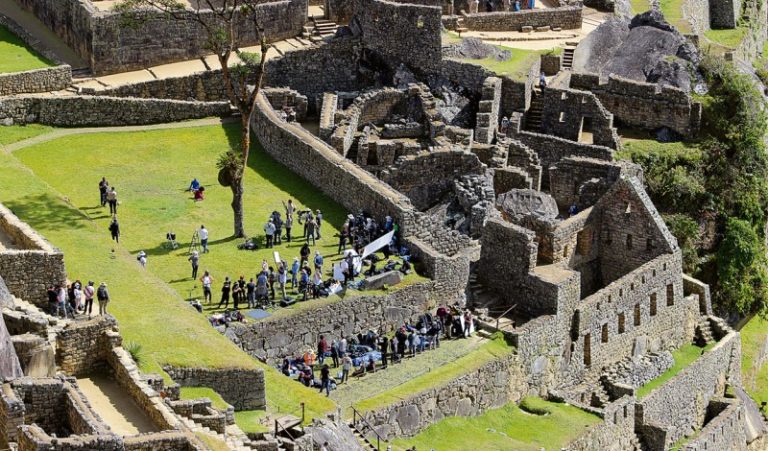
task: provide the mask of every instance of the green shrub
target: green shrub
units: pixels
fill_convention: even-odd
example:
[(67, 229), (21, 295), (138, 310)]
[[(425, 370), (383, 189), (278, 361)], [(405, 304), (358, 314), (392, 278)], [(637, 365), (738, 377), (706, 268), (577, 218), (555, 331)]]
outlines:
[(140, 365), (143, 358), (143, 349), (141, 344), (137, 342), (129, 341), (124, 345), (124, 348), (131, 356), (138, 366)]

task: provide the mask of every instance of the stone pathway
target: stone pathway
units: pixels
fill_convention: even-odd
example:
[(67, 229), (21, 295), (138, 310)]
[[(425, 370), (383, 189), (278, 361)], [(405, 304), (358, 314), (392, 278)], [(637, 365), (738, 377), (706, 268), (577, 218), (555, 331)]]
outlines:
[(0, 146), (1, 149), (8, 153), (37, 144), (72, 135), (112, 132), (126, 132), (183, 128), (198, 127), (230, 123), (239, 122), (238, 118), (207, 118), (181, 122), (135, 126), (105, 127), (69, 128), (54, 129), (52, 132), (40, 135), (24, 140), (4, 146)]
[(88, 400), (93, 409), (115, 433), (123, 436), (158, 431), (153, 423), (133, 401), (127, 393), (112, 379), (103, 375), (93, 375), (88, 377), (76, 379), (78, 386)]
[[(411, 358), (407, 358), (400, 364), (390, 365), (387, 369), (378, 371), (372, 374), (368, 374), (360, 378), (350, 378), (349, 383), (340, 385), (336, 390), (331, 391), (331, 398), (342, 408), (346, 408), (363, 399), (367, 399), (399, 386), (408, 381), (470, 353), (488, 340), (476, 335), (469, 339), (442, 341), (440, 348), (434, 350), (426, 351)], [(333, 375), (338, 370), (332, 369)]]

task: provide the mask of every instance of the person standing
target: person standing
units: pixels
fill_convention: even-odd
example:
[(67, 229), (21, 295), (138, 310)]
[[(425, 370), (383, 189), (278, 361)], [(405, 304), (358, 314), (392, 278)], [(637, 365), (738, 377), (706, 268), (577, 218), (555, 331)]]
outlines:
[(293, 203), (291, 199), (289, 199), (287, 203), (288, 204), (283, 206), (285, 206), (286, 217), (292, 217), (294, 213), (295, 209)]
[(310, 214), (305, 224), (305, 232), (306, 242), (308, 243), (312, 240), (312, 245), (316, 244), (315, 234), (316, 232), (316, 223), (314, 218)]
[(204, 299), (209, 305), (212, 301), (212, 292), (211, 288), (213, 279), (208, 271), (205, 271), (203, 277), (201, 278), (201, 282), (203, 287)]
[(221, 290), (222, 294), (220, 302), (217, 308), (221, 308), (223, 303), (225, 308), (228, 308), (230, 298), (231, 284), (230, 277), (226, 276)]
[(317, 208), (315, 217), (316, 227), (316, 238), (317, 240), (321, 239), (321, 231), (320, 231), (322, 223), (323, 216), (321, 210)]
[(325, 335), (320, 335), (317, 350), (318, 360), (321, 365), (323, 364), (328, 350), (328, 344), (324, 336)]
[(345, 221), (342, 227), (339, 235), (339, 239), (338, 254), (341, 254), (344, 249), (345, 251), (348, 237), (349, 237), (349, 231), (350, 225), (349, 221)]
[(139, 252), (137, 256), (137, 259), (143, 268), (146, 268), (147, 260), (147, 255), (143, 250)]
[(298, 257), (294, 257), (294, 260), (291, 269), (291, 285), (292, 283), (291, 289), (295, 289), (298, 282), (299, 273), (300, 265)]
[(346, 355), (347, 351), (347, 341), (344, 335), (342, 334), (338, 344), (339, 354), (342, 358)]
[(344, 383), (348, 381), (350, 370), (351, 372), (352, 365), (353, 363), (351, 357), (348, 355), (344, 355), (342, 358), (342, 378), (341, 382)]
[(284, 223), (279, 214), (279, 213), (275, 212), (276, 214), (272, 217), (274, 218), (275, 232), (273, 238), (273, 244), (282, 244), (282, 230)]
[(275, 286), (277, 279), (277, 277), (273, 267), (270, 266), (268, 271), (268, 283), (271, 296), (271, 298), (274, 302), (275, 298)]
[(468, 310), (466, 310), (464, 314), (464, 327), (463, 336), (466, 338), (471, 337), (471, 336), (473, 321), (472, 313)]
[(388, 364), (388, 359), (389, 341), (387, 337), (386, 336), (382, 336), (380, 343), (380, 350), (382, 361), (382, 368), (386, 368)]
[(338, 368), (339, 364), (339, 360), (338, 343), (336, 340), (333, 340), (331, 344), (331, 356), (334, 367), (334, 368)]
[(327, 398), (330, 394), (330, 370), (328, 364), (323, 364), (321, 370), (321, 381), (320, 394), (325, 389)]
[(251, 278), (246, 286), (247, 292), (247, 300), (248, 308), (256, 308), (256, 285), (253, 278)]
[(302, 246), (300, 250), (300, 258), (301, 256), (300, 265), (302, 267), (304, 267), (305, 263), (307, 263), (311, 251), (308, 243), (305, 242)]
[(208, 245), (209, 233), (207, 229), (206, 229), (204, 225), (201, 225), (199, 232), (199, 236), (203, 254), (208, 252)]
[(285, 300), (287, 296), (286, 295), (287, 273), (284, 262), (281, 262), (278, 269), (278, 273), (277, 277), (280, 288), (281, 294), (281, 300)]
[(101, 207), (104, 207), (107, 203), (107, 195), (109, 188), (109, 184), (105, 177), (102, 177), (101, 181), (99, 182), (100, 202)]
[(60, 313), (65, 320), (67, 316), (68, 306), (68, 295), (65, 282), (58, 285), (56, 290), (57, 296), (57, 317), (60, 311)]
[(111, 234), (111, 238), (116, 242), (119, 243), (120, 232), (120, 228), (116, 215), (114, 215), (112, 220), (108, 228)]
[(110, 300), (110, 297), (108, 292), (106, 282), (101, 282), (99, 287), (97, 291), (97, 298), (99, 306), (99, 315), (104, 315), (108, 314), (107, 309), (108, 304)]
[(273, 244), (274, 234), (276, 229), (273, 222), (273, 218), (269, 218), (268, 222), (264, 226), (264, 230), (266, 238), (266, 248), (273, 248)]
[(90, 319), (92, 315), (93, 299), (95, 294), (94, 281), (89, 281), (87, 286), (83, 290), (85, 301), (83, 312), (84, 314), (87, 313)]
[(314, 264), (315, 272), (318, 273), (322, 273), (322, 268), (324, 261), (323, 257), (318, 250), (315, 254), (314, 260)]
[(193, 280), (197, 278), (198, 271), (199, 267), (199, 256), (198, 251), (193, 251), (193, 253), (188, 257), (188, 261), (190, 261), (192, 270), (192, 275), (191, 277)]
[(287, 242), (291, 242), (291, 233), (293, 222), (293, 218), (292, 214), (288, 214), (286, 218), (284, 226), (286, 231), (286, 240)]
[(113, 187), (108, 191), (107, 196), (107, 200), (109, 204), (110, 210), (110, 214), (116, 214), (117, 212), (117, 206), (118, 202), (117, 193), (114, 187)]

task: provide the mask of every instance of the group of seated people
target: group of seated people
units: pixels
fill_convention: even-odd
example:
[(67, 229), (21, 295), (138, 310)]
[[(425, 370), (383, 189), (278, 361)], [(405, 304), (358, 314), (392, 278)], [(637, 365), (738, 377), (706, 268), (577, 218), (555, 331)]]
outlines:
[[(226, 326), (233, 322), (246, 322), (245, 318), (240, 311), (236, 310), (232, 310), (226, 309), (224, 312), (211, 315), (208, 319), (212, 326)], [(193, 301), (193, 305), (197, 310), (197, 306), (195, 306)], [(198, 306), (200, 301), (197, 301)], [(198, 310), (201, 311), (202, 307)]]
[(201, 184), (195, 177), (190, 184), (188, 191), (192, 192), (194, 197), (194, 201), (199, 201), (204, 200), (204, 195), (205, 187), (201, 185)]

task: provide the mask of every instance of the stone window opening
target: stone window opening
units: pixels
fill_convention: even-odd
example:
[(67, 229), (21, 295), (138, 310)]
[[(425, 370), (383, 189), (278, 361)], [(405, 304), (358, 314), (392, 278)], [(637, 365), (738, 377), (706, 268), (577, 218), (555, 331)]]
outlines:
[(609, 335), (608, 325), (607, 323), (602, 325), (601, 336), (601, 342), (604, 343), (608, 343)]
[(631, 283), (630, 286), (630, 291), (634, 291), (635, 287), (634, 283)]
[(646, 283), (646, 278), (644, 274), (641, 278), (641, 283), (644, 284)]
[(667, 306), (673, 306), (674, 304), (674, 287), (672, 284), (668, 284), (667, 287), (666, 294), (667, 302)]
[(652, 238), (648, 238), (646, 241), (646, 250), (650, 251), (654, 249), (656, 247)]
[(561, 100), (567, 100), (568, 96), (566, 92), (562, 92), (561, 95)]
[(605, 230), (603, 234), (603, 240), (606, 245), (610, 245), (612, 243), (611, 234), (610, 230)]
[(619, 296), (622, 297), (623, 297), (623, 288), (620, 288), (619, 291)]
[(579, 255), (584, 256), (588, 255), (590, 251), (591, 237), (591, 232), (586, 229), (583, 229), (577, 233), (576, 253)]
[(591, 366), (591, 335), (587, 333), (584, 337), (584, 354), (583, 352), (584, 364), (586, 366)]
[(657, 297), (656, 293), (652, 293), (650, 296), (650, 316), (655, 316), (657, 313)]
[(611, 303), (612, 301), (612, 295), (608, 295), (608, 303)]
[(569, 246), (565, 245), (563, 251), (563, 258), (568, 258), (568, 256)]
[(641, 312), (640, 305), (639, 303), (634, 305), (634, 326), (638, 327), (639, 326), (641, 325)]
[(559, 117), (559, 121), (560, 123), (564, 123), (565, 121), (565, 112), (560, 112)]
[(625, 314), (621, 312), (618, 316), (618, 333), (621, 334), (625, 332)]
[(626, 247), (628, 250), (632, 250), (633, 248), (633, 236), (630, 234), (628, 234), (626, 238)]

